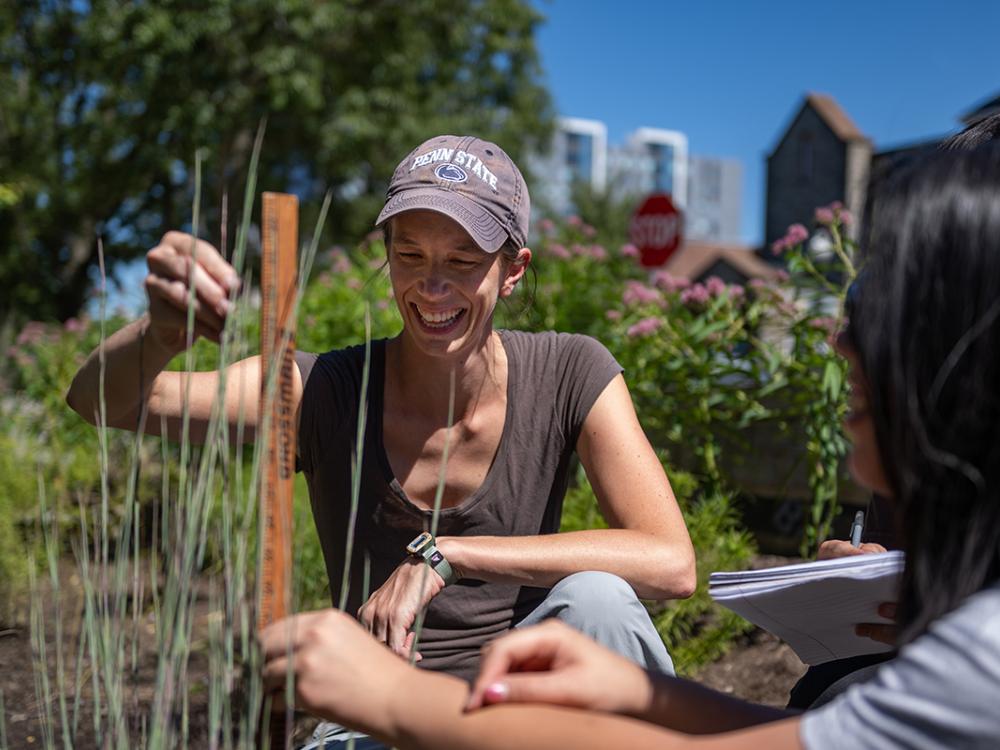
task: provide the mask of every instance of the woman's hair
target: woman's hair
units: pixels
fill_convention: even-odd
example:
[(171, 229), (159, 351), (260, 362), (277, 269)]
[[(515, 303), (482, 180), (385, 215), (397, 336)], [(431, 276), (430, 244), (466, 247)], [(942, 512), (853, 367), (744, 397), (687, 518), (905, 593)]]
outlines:
[(956, 607), (964, 598), (1000, 579), (1000, 141), (969, 150), (934, 154), (882, 187), (873, 205), (867, 267), (852, 302), (856, 324), (849, 330), (870, 388), (869, 401), (882, 460), (895, 499), (898, 530), (907, 554), (900, 599), (900, 643), (908, 642), (925, 631), (930, 622)]

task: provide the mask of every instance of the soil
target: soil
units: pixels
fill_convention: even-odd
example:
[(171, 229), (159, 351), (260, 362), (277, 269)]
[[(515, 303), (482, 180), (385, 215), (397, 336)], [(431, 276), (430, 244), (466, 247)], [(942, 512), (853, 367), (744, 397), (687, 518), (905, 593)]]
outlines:
[[(696, 681), (731, 695), (772, 706), (784, 707), (791, 687), (806, 669), (789, 647), (766, 632), (755, 629), (737, 641), (725, 656), (699, 670), (693, 677)], [(0, 696), (4, 721), (0, 726), (0, 750), (40, 747), (47, 745), (40, 719), (45, 709), (37, 689), (30, 629), (25, 625), (0, 627)], [(187, 683), (193, 687), (189, 692), (189, 747), (209, 747), (207, 720), (208, 691), (202, 687), (207, 683), (208, 661), (206, 653), (196, 649), (189, 666)], [(141, 638), (134, 678), (128, 682), (125, 699), (135, 716), (144, 713), (141, 707), (149, 705), (156, 676), (156, 641), (153, 621), (139, 623), (148, 636)], [(80, 582), (72, 563), (67, 563), (62, 579), (64, 588), (62, 602), (67, 684), (75, 684), (76, 653), (81, 616)], [(94, 736), (90, 676), (85, 670), (76, 733), (72, 746), (84, 750), (98, 747)], [(43, 617), (48, 632), (45, 645), (51, 664), (55, 655), (54, 606), (49, 597)], [(208, 601), (198, 600), (194, 640), (204, 640), (209, 611)], [(296, 721), (296, 739), (305, 740), (316, 721), (304, 716)], [(785, 558), (758, 558), (754, 567), (764, 567), (785, 562)], [(56, 699), (51, 706), (53, 725), (59, 726), (59, 704)], [(68, 711), (73, 722), (73, 697), (67, 689)], [(53, 746), (62, 746), (61, 736), (52, 737)], [(50, 678), (54, 684), (55, 674), (52, 668)]]

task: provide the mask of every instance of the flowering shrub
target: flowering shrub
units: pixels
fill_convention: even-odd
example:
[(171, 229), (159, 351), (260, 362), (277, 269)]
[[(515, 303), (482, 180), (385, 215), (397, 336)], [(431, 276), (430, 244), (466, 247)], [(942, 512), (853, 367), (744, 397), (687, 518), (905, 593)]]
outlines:
[(789, 271), (776, 271), (773, 281), (753, 280), (744, 288), (713, 276), (698, 284), (660, 270), (649, 272), (637, 266), (638, 249), (626, 244), (617, 253), (583, 251), (586, 225), (577, 218), (560, 225), (547, 221), (536, 244), (540, 281), (535, 316), (526, 327), (587, 332), (604, 342), (623, 365), (641, 419), (657, 445), (669, 449), (671, 462), (693, 472), (707, 492), (730, 493), (732, 484), (719, 463), (724, 450), (747, 455), (746, 430), (757, 423), (782, 432), (802, 451), (812, 499), (802, 551), (808, 555), (826, 534), (835, 513), (841, 462), (848, 448), (840, 426), (846, 403), (845, 365), (832, 351), (830, 336), (839, 327), (844, 288), (854, 276), (853, 247), (843, 232), (852, 217), (838, 202), (817, 210), (818, 230), (813, 236), (803, 224), (794, 224), (772, 249), (785, 258)]

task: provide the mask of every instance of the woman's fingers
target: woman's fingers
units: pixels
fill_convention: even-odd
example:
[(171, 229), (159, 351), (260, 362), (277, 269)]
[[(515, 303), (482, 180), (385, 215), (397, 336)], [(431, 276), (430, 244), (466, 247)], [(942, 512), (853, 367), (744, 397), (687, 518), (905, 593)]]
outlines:
[(159, 247), (168, 248), (180, 255), (194, 258), (213, 278), (218, 283), (225, 288), (227, 294), (239, 288), (240, 284), (239, 278), (232, 266), (226, 261), (214, 246), (203, 240), (194, 238), (192, 235), (175, 231), (171, 231), (166, 233), (162, 239)]
[(197, 298), (205, 305), (224, 317), (229, 307), (228, 299), (231, 289), (229, 281), (220, 281), (202, 262), (202, 257), (194, 257), (170, 245), (162, 244), (147, 252), (147, 265), (151, 274), (171, 280), (193, 285)]
[[(201, 326), (199, 334), (218, 341), (230, 308), (230, 296), (239, 286), (239, 279), (234, 270), (211, 244), (180, 232), (168, 232), (157, 246), (146, 253), (149, 272), (145, 284), (150, 301), (150, 317), (153, 325), (162, 329), (184, 329), (188, 323), (186, 317), (189, 307), (193, 309), (195, 319)], [(183, 320), (179, 321), (175, 310), (183, 314)]]
[(855, 632), (860, 637), (865, 637), (889, 645), (895, 645), (898, 633), (898, 627), (894, 624), (868, 623), (855, 625)]
[[(224, 326), (224, 320), (217, 311), (207, 306), (203, 300), (196, 296), (192, 300), (186, 283), (182, 281), (152, 274), (146, 276), (145, 284), (151, 305), (150, 313), (152, 317), (163, 310), (159, 307), (153, 308), (154, 297), (168, 304), (182, 314), (186, 325), (187, 313), (189, 305), (193, 307), (195, 319), (216, 332), (221, 332)], [(161, 318), (155, 317), (156, 324), (161, 325)]]
[(263, 684), (264, 692), (267, 693), (280, 690), (286, 683), (288, 670), (292, 662), (285, 656), (281, 656), (266, 662), (263, 671)]
[(486, 694), (494, 684), (502, 681), (513, 672), (526, 670), (541, 671), (551, 666), (560, 644), (561, 628), (554, 623), (547, 623), (538, 626), (514, 631), (492, 643), (484, 650), (479, 674), (474, 683), (467, 706), (469, 710), (477, 708), (487, 703)]

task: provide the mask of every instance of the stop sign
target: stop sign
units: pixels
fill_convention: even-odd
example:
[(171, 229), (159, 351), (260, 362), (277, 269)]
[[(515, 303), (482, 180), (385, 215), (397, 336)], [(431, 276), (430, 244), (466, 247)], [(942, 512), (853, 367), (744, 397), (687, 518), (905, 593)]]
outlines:
[(676, 250), (680, 244), (682, 233), (683, 218), (668, 194), (653, 194), (644, 201), (633, 216), (630, 225), (630, 238), (633, 244), (637, 246), (641, 254), (640, 261), (643, 266), (649, 267), (663, 265)]

